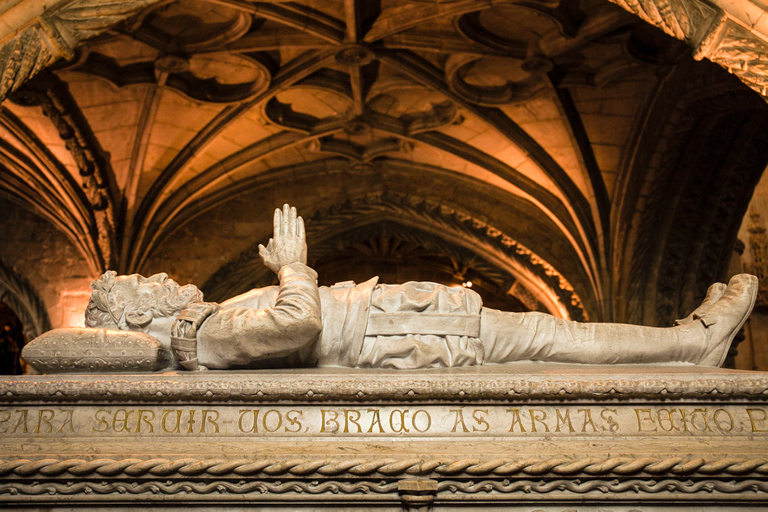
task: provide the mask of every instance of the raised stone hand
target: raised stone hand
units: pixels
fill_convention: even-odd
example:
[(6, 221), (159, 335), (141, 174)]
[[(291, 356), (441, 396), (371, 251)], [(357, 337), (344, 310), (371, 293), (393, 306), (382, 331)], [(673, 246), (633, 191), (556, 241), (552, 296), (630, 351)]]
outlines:
[(259, 245), (259, 253), (265, 265), (277, 274), (283, 266), (298, 262), (303, 264), (307, 263), (307, 248), (304, 222), (301, 216), (297, 215), (296, 208), (284, 203), (282, 210), (276, 208), (273, 220), (274, 233), (267, 246)]

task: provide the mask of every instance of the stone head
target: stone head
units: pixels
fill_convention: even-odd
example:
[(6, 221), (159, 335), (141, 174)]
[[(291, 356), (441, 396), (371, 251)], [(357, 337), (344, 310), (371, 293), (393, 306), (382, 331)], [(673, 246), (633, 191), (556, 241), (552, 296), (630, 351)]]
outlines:
[(202, 292), (193, 285), (180, 286), (164, 273), (156, 274), (150, 277), (144, 277), (138, 274), (118, 276), (115, 271), (108, 271), (91, 283), (92, 292), (85, 314), (85, 323), (87, 327), (139, 331), (155, 335), (159, 332), (164, 337), (170, 336), (170, 325), (177, 315), (191, 303), (204, 300)]

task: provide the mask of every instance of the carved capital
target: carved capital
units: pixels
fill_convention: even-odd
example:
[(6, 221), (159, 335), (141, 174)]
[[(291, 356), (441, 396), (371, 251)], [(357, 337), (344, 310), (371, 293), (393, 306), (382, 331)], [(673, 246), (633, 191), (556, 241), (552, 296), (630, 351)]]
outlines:
[(59, 5), (55, 8), (42, 13), (31, 4), (39, 2), (22, 1), (0, 15), (4, 21), (6, 36), (0, 48), (0, 64), (2, 68), (0, 79), (0, 101), (31, 77), (60, 58), (72, 58), (77, 45), (82, 41), (100, 34), (117, 23), (130, 17), (159, 0), (120, 0), (108, 2), (97, 0), (73, 0)]
[(762, 7), (750, 1), (734, 3), (721, 0), (609, 0), (676, 38), (684, 41), (694, 48), (694, 56), (697, 60), (708, 58), (737, 76), (748, 86), (768, 100), (768, 66), (763, 59), (768, 53), (768, 23), (762, 22), (766, 12)]

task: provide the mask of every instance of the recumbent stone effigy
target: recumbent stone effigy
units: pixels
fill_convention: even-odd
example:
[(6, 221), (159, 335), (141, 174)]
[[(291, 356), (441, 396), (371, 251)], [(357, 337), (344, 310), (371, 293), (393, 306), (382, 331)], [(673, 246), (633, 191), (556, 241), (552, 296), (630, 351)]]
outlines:
[(206, 303), (194, 285), (180, 286), (162, 273), (148, 278), (107, 273), (94, 282), (84, 328), (54, 329), (26, 346), (23, 357), (39, 371), (59, 374), (10, 377), (0, 381), (0, 502), (6, 507), (94, 506), (159, 508), (175, 505), (211, 510), (242, 505), (312, 510), (319, 504), (354, 510), (488, 509), (497, 506), (510, 510), (752, 510), (768, 498), (768, 375), (719, 369), (733, 339), (752, 309), (758, 285), (754, 276), (744, 275), (711, 286), (702, 305), (670, 328), (571, 322), (540, 313), (510, 313), (484, 308), (477, 293), (430, 283), (380, 284), (375, 280), (318, 288), (314, 271), (307, 266), (303, 220), (288, 205), (274, 213), (274, 236), (260, 252), (265, 264), (278, 274), (280, 285), (251, 291), (220, 304)]

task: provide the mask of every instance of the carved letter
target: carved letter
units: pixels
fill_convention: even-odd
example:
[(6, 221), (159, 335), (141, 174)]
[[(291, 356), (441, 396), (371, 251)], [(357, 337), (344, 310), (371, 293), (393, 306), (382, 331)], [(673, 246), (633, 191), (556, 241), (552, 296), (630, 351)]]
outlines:
[[(674, 421), (672, 417), (672, 410), (670, 409), (662, 408), (657, 411), (657, 418), (658, 426), (663, 430), (669, 432), (673, 430), (681, 430), (675, 426)], [(665, 428), (664, 421), (668, 421), (668, 428)], [(666, 418), (662, 417), (662, 413), (666, 413)]]
[[(709, 425), (708, 418), (708, 409), (697, 408), (692, 411), (690, 418), (690, 424), (695, 428), (703, 432), (707, 431), (711, 432), (712, 430)], [(695, 420), (698, 415), (703, 421), (703, 427), (696, 425)]]
[(73, 423), (73, 410), (63, 410), (60, 412), (64, 413), (64, 420), (61, 426), (57, 432), (63, 432), (65, 427), (69, 425), (69, 432), (74, 432)]
[(6, 433), (7, 431), (7, 426), (3, 425), (6, 423), (10, 420), (11, 416), (11, 411), (9, 410), (0, 410), (3, 414), (3, 418), (0, 418), (0, 425), (2, 425), (2, 429), (0, 429), (0, 433)]
[(195, 414), (196, 411), (194, 409), (189, 411), (189, 420), (188, 424), (189, 424), (187, 433), (192, 433), (193, 431), (193, 427), (196, 422), (194, 418)]
[(593, 432), (598, 432), (592, 418), (590, 409), (578, 409), (578, 411), (584, 413), (584, 422), (582, 426), (581, 432), (586, 432), (587, 425), (591, 426)]
[[(179, 409), (175, 410), (163, 410), (162, 418), (161, 423), (161, 427), (165, 433), (170, 433), (175, 432), (180, 434), (180, 424), (181, 420), (182, 410)], [(176, 419), (175, 426), (169, 429), (166, 424), (166, 420), (169, 415), (175, 412), (176, 414)]]
[(49, 409), (43, 409), (39, 411), (37, 425), (34, 433), (40, 433), (40, 429), (42, 424), (47, 426), (46, 432), (50, 433), (54, 430), (50, 422), (54, 416), (54, 411)]
[[(244, 433), (249, 431), (254, 433), (258, 432), (257, 423), (258, 415), (260, 410), (239, 410), (240, 415), (238, 421), (238, 429)], [(253, 420), (251, 429), (246, 429), (243, 424), (243, 420), (247, 413), (252, 412), (253, 416)]]
[[(320, 432), (324, 432), (329, 431), (334, 433), (339, 430), (339, 425), (336, 419), (338, 416), (338, 412), (329, 410), (321, 410), (321, 427)], [(326, 423), (333, 423), (333, 428), (326, 431)], [(332, 413), (333, 417), (326, 420), (326, 413)]]
[(513, 416), (512, 417), (512, 421), (508, 432), (514, 432), (515, 424), (519, 425), (521, 432), (526, 432), (521, 420), (519, 408), (513, 408), (509, 409), (506, 409), (506, 412), (511, 412)]
[(219, 412), (216, 410), (203, 410), (202, 413), (201, 426), (200, 433), (205, 433), (206, 423), (207, 422), (213, 425), (215, 429), (213, 433), (220, 433), (219, 426), (217, 423), (219, 416)]
[(22, 433), (28, 433), (27, 422), (28, 414), (28, 410), (24, 409), (15, 412), (19, 413), (19, 418), (16, 424), (11, 432), (15, 433), (20, 426), (24, 426), (23, 427)]
[[(271, 410), (267, 410), (262, 417), (262, 425), (264, 430), (271, 433), (276, 432), (282, 425), (282, 414), (277, 410), (273, 409)], [(277, 414), (277, 421), (274, 428), (269, 428), (268, 423), (268, 419), (271, 413)]]
[(380, 417), (380, 411), (377, 409), (368, 409), (368, 412), (373, 414), (373, 418), (372, 418), (370, 426), (367, 432), (372, 433), (374, 425), (378, 425), (379, 433), (384, 433), (384, 432)]
[[(431, 425), (431, 417), (429, 413), (425, 410), (416, 410), (412, 417), (412, 424), (413, 428), (419, 432), (423, 433), (430, 429)], [(421, 412), (426, 416), (426, 426), (421, 430), (417, 425), (417, 417)]]
[[(768, 432), (768, 429), (761, 429), (756, 425), (756, 421), (760, 422), (765, 421), (768, 417), (768, 412), (764, 409), (751, 408), (747, 408), (746, 410), (750, 420), (752, 432)], [(762, 414), (762, 417), (758, 418), (754, 417), (752, 413), (758, 413), (758, 412)]]
[[(101, 410), (97, 410), (94, 416), (99, 423), (94, 427), (92, 427), (95, 432), (106, 432), (109, 427), (109, 423), (103, 416), (104, 415), (109, 416), (108, 411), (99, 409)], [(103, 424), (104, 427), (103, 430), (96, 427)], [(101, 418), (100, 413), (104, 413)]]
[[(362, 430), (360, 426), (357, 422), (361, 418), (361, 413), (356, 410), (344, 409), (344, 422), (345, 424), (343, 432), (345, 433), (349, 433), (349, 423), (354, 424), (357, 428), (357, 432), (361, 434)], [(354, 415), (354, 419), (350, 417), (351, 414)]]
[(575, 429), (573, 427), (570, 415), (570, 410), (565, 408), (565, 414), (563, 415), (560, 410), (556, 408), (557, 422), (555, 431), (560, 432), (561, 425), (567, 425), (570, 432), (575, 432)]
[[(536, 425), (537, 422), (541, 423), (544, 427), (546, 432), (549, 432), (549, 429), (547, 425), (544, 421), (548, 417), (545, 411), (537, 409), (530, 409), (529, 412), (531, 420), (531, 432), (537, 432)], [(541, 413), (541, 416), (539, 417), (536, 416), (536, 413)]]
[(602, 409), (600, 417), (609, 424), (608, 428), (602, 427), (604, 431), (607, 430), (611, 432), (615, 432), (619, 430), (619, 425), (615, 418), (608, 413), (615, 415), (619, 412), (615, 409)]
[[(390, 413), (389, 422), (391, 428), (393, 432), (410, 432), (407, 428), (405, 423), (406, 419), (405, 417), (410, 410), (403, 410), (395, 409)], [(399, 427), (396, 428), (394, 425), (394, 418), (397, 412), (400, 416)]]
[[(734, 421), (732, 416), (727, 410), (721, 409), (716, 409), (713, 415), (714, 420), (717, 427), (721, 432), (729, 432), (733, 430), (734, 426)], [(727, 417), (729, 421), (728, 427), (726, 430), (723, 425), (718, 418), (718, 413), (724, 413)]]
[(463, 432), (467, 432), (469, 431), (465, 424), (463, 416), (463, 409), (453, 409), (449, 411), (455, 413), (455, 418), (454, 425), (451, 432), (456, 432), (457, 425), (461, 424)]
[[(130, 430), (128, 427), (128, 420), (130, 416), (134, 411), (130, 410), (123, 409), (119, 409), (113, 413), (112, 425), (113, 431), (118, 432), (124, 431), (128, 432)], [(118, 429), (118, 424), (120, 426)], [(118, 418), (119, 413), (120, 417)]]
[[(288, 423), (285, 426), (285, 432), (291, 432), (295, 433), (301, 431), (302, 423), (298, 420), (298, 416), (300, 416), (304, 413), (300, 410), (289, 410), (286, 414), (286, 418)], [(292, 430), (288, 428), (289, 425), (296, 426), (296, 430)], [(292, 413), (294, 416), (292, 417)]]
[[(473, 425), (473, 431), (475, 432), (479, 431), (480, 432), (484, 432), (488, 431), (490, 426), (486, 420), (484, 415), (488, 415), (490, 411), (486, 410), (476, 409), (473, 413), (473, 417), (477, 423), (478, 426), (484, 426), (484, 428), (479, 428)], [(481, 417), (480, 413), (484, 414)]]
[[(137, 425), (136, 428), (135, 433), (139, 433), (141, 428), (142, 421), (149, 426), (149, 432), (153, 434), (153, 426), (151, 422), (155, 417), (155, 413), (150, 410), (139, 410), (138, 413)], [(148, 415), (145, 418), (145, 412)]]
[(677, 410), (679, 411), (681, 415), (682, 431), (687, 432), (689, 432), (687, 420), (686, 415), (686, 410), (681, 408)]
[[(634, 409), (637, 417), (638, 427), (638, 432), (653, 432), (657, 431), (655, 423), (652, 417), (651, 410), (649, 409)], [(642, 423), (644, 421), (650, 421), (653, 425), (653, 430), (644, 430)], [(641, 418), (641, 412), (645, 416)]]

